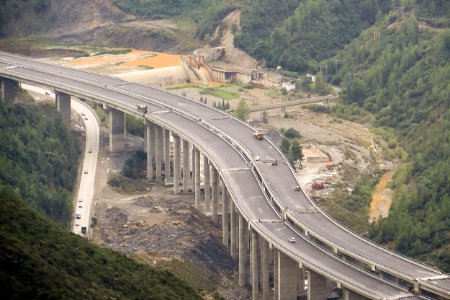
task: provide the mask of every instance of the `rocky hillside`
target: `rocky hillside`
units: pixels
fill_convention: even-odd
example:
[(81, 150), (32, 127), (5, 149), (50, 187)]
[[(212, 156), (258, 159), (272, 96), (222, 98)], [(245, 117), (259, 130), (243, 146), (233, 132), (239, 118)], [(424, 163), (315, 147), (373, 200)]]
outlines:
[(31, 38), (43, 42), (73, 44), (86, 44), (116, 47), (126, 47), (159, 51), (171, 51), (180, 52), (192, 50), (198, 46), (195, 35), (185, 31), (184, 27), (178, 28), (173, 20), (152, 20), (143, 17), (139, 18), (126, 12), (109, 0), (97, 0), (93, 1), (85, 0), (74, 1), (66, 0), (37, 0), (23, 1), (3, 0), (0, 9), (0, 36), (7, 38)]

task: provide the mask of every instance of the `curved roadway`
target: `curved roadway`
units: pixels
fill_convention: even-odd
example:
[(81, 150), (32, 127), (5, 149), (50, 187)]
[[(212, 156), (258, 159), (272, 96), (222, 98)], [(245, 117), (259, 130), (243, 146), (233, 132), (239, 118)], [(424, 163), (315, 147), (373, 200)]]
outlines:
[[(116, 79), (42, 63), (26, 58), (0, 52), (0, 72), (6, 77), (38, 83), (53, 87), (70, 94), (116, 104), (120, 110), (136, 113), (134, 109), (137, 103), (147, 103), (152, 121), (179, 132), (182, 127), (187, 139), (195, 138), (195, 142), (204, 152), (208, 154), (220, 172), (240, 210), (247, 220), (273, 220), (273, 222), (253, 222), (252, 227), (286, 253), (312, 269), (337, 281), (348, 287), (372, 298), (384, 297), (392, 299), (407, 296), (402, 290), (360, 271), (326, 252), (305, 238), (299, 238), (299, 242), (293, 245), (286, 242), (288, 237), (294, 234), (292, 229), (284, 223), (271, 207), (275, 207), (281, 215), (290, 217), (289, 221), (315, 237), (349, 255), (392, 273), (398, 272), (401, 276), (415, 280), (442, 277), (435, 285), (447, 292), (447, 277), (439, 271), (401, 257), (355, 235), (335, 222), (319, 210), (302, 191), (298, 192), (293, 190), (298, 183), (292, 171), (276, 147), (266, 140), (260, 141), (253, 138), (253, 130), (237, 120), (204, 105), (166, 92)], [(276, 167), (264, 162), (275, 158), (283, 162)], [(203, 130), (207, 135), (205, 144), (199, 136)], [(253, 157), (257, 155), (261, 157), (261, 161), (254, 164)], [(262, 190), (269, 194), (271, 205), (267, 205), (266, 196)], [(245, 154), (245, 159), (236, 153), (235, 148)], [(252, 161), (253, 170), (249, 170), (247, 159)], [(228, 158), (231, 152), (241, 158)], [(217, 144), (211, 143), (213, 135), (217, 138)], [(263, 180), (264, 187), (261, 188), (258, 178)], [(224, 141), (224, 138), (233, 144), (234, 148)], [(230, 170), (241, 167), (242, 171)], [(256, 199), (254, 204), (249, 206), (253, 199)], [(247, 183), (242, 189), (242, 182)], [(190, 118), (185, 118), (186, 112)], [(220, 136), (212, 134), (211, 130)], [(256, 178), (254, 171), (259, 174)], [(248, 194), (253, 190), (253, 195)]]

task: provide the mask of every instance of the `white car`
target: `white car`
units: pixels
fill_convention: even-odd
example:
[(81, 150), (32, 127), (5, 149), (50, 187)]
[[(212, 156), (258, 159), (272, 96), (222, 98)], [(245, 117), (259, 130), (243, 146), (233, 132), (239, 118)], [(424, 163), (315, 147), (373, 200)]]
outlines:
[(88, 170), (84, 170), (84, 174), (88, 174)]
[(76, 219), (81, 219), (81, 214), (79, 213), (76, 214)]
[(75, 226), (80, 226), (80, 221), (76, 220), (78, 221), (75, 221)]
[(80, 204), (79, 203), (78, 208), (82, 208), (82, 204)]
[(80, 198), (79, 197), (78, 202), (83, 202), (83, 200), (84, 199)]
[(288, 240), (290, 243), (295, 243), (296, 241), (295, 237), (289, 237)]
[(86, 115), (85, 112), (81, 112), (81, 116), (85, 117), (84, 116)]
[(260, 156), (255, 156), (255, 161), (260, 161)]

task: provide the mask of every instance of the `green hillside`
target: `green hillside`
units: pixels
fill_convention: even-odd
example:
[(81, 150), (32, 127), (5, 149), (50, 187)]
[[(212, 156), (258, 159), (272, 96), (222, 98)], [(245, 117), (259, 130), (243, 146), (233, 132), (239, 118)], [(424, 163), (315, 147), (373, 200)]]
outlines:
[(54, 109), (44, 108), (37, 106), (15, 105), (0, 101), (0, 157), (0, 188), (4, 187), (13, 191), (26, 203), (42, 212), (62, 226), (67, 227), (70, 222), (72, 209), (71, 194), (74, 188), (79, 157), (81, 151), (79, 142), (76, 137), (68, 131), (59, 114)]
[[(432, 14), (428, 7), (412, 5), (406, 9), (407, 15), (398, 21), (394, 10), (381, 22), (364, 32), (341, 52), (336, 57), (343, 64), (334, 79), (337, 83), (342, 81), (344, 103), (357, 105), (373, 114), (375, 118), (374, 126), (381, 128), (389, 145), (393, 150), (400, 143), (409, 153), (411, 161), (397, 172), (393, 185), (396, 191), (393, 205), (389, 217), (370, 230), (369, 237), (378, 242), (386, 244), (400, 252), (437, 266), (448, 272), (450, 270), (450, 171), (450, 29), (424, 24), (419, 29), (420, 15)], [(439, 14), (433, 15), (433, 20), (438, 20), (441, 13), (450, 11), (450, 3), (445, 1), (434, 1), (435, 5), (440, 5), (440, 9), (435, 9)], [(379, 32), (379, 36), (374, 36), (374, 32)]]
[[(0, 294), (6, 299), (199, 299), (194, 291), (168, 272), (156, 270), (140, 264), (117, 253), (91, 245), (88, 241), (65, 230), (70, 222), (72, 208), (71, 195), (74, 185), (80, 147), (75, 136), (70, 133), (53, 107), (20, 104), (16, 105), (0, 101), (0, 194)], [(40, 213), (46, 214), (52, 221)]]
[(34, 210), (28, 207), (9, 191), (1, 189), (0, 196), (0, 292), (3, 298), (8, 299), (201, 299), (192, 289), (168, 272), (154, 269), (145, 265), (140, 264), (124, 256), (107, 249), (92, 245), (85, 239), (67, 232)]

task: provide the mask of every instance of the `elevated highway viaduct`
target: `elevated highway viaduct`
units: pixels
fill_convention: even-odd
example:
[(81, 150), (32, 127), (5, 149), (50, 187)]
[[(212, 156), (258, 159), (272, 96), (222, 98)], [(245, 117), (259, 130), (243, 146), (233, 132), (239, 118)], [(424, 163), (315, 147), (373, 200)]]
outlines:
[[(147, 128), (148, 180), (173, 181), (175, 193), (194, 191), (196, 208), (211, 210), (213, 222), (218, 222), (220, 210), (225, 245), (229, 247), (232, 255), (239, 260), (241, 285), (251, 284), (255, 300), (261, 292), (265, 299), (269, 293), (268, 276), (274, 277), (275, 294), (280, 299), (294, 299), (297, 294), (309, 293), (310, 299), (323, 299), (334, 287), (342, 289), (345, 298), (398, 299), (413, 296), (405, 291), (410, 289), (416, 294), (445, 299), (450, 298), (450, 281), (448, 275), (387, 250), (354, 234), (323, 213), (307, 196), (303, 191), (295, 191), (295, 187), (299, 185), (289, 165), (277, 148), (268, 140), (259, 141), (253, 138), (253, 129), (221, 112), (191, 100), (160, 90), (122, 81), (117, 79), (43, 63), (28, 58), (0, 52), (0, 71), (3, 99), (13, 99), (19, 82), (42, 85), (55, 90), (58, 108), (67, 121), (71, 95), (102, 103), (110, 112), (110, 151), (121, 151), (125, 146), (125, 112), (144, 118)], [(200, 160), (204, 165), (204, 193), (200, 191)], [(174, 142), (174, 156), (172, 162), (169, 156), (168, 147), (170, 134)], [(136, 104), (147, 105), (147, 114), (137, 111)], [(309, 288), (305, 292), (304, 277), (308, 277)], [(276, 167), (268, 163), (275, 159), (281, 162)], [(287, 242), (290, 236), (296, 237), (296, 243)], [(254, 156), (260, 156), (262, 160), (256, 161)]]

